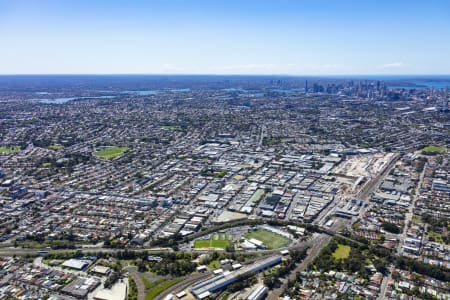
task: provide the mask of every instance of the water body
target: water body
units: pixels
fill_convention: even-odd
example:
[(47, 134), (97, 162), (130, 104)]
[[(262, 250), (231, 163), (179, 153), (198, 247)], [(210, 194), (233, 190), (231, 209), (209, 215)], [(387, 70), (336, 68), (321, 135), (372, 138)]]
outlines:
[(245, 92), (246, 90), (242, 88), (225, 88), (223, 89), (222, 90), (222, 91), (231, 92)]
[(45, 92), (37, 92), (34, 94), (41, 95), (49, 95), (54, 94), (56, 93), (49, 92), (43, 91)]
[(265, 95), (265, 93), (255, 93), (251, 95), (254, 95), (252, 96), (259, 97), (264, 97)]
[(231, 92), (235, 92), (246, 93), (250, 95), (250, 96), (259, 97), (264, 97), (265, 95), (265, 93), (263, 93), (257, 90), (248, 90), (238, 87), (240, 88), (225, 88), (221, 89), (222, 91)]
[(276, 89), (270, 89), (271, 92), (284, 93), (293, 93), (294, 91), (290, 89), (280, 89), (274, 88)]
[(413, 90), (420, 89), (424, 89), (427, 87), (419, 86), (406, 86), (396, 85), (394, 86), (388, 86), (388, 89), (392, 90), (397, 89)]
[(116, 97), (118, 96), (91, 96), (87, 97), (67, 97), (57, 98), (39, 99), (35, 99), (42, 103), (49, 104), (62, 104), (71, 101), (75, 100), (92, 99), (111, 99)]
[(192, 90), (189, 88), (183, 88), (181, 89), (169, 89), (170, 91), (175, 92), (189, 92)]
[(159, 91), (155, 90), (137, 90), (135, 91), (123, 91), (120, 93), (125, 94), (133, 94), (141, 96), (154, 95), (160, 94), (159, 93)]
[(448, 88), (446, 87), (450, 88), (450, 80), (446, 81), (413, 81), (414, 84), (425, 86), (428, 88), (443, 89)]
[(416, 89), (430, 89), (432, 88), (437, 89), (441, 89), (450, 88), (450, 80), (448, 81), (404, 81), (405, 83), (403, 86), (401, 81), (400, 83), (396, 82), (395, 85), (389, 85), (389, 82), (388, 85), (389, 89), (403, 89), (407, 90)]
[[(110, 99), (118, 97), (125, 94), (132, 95), (144, 96), (155, 95), (159, 94), (164, 91), (177, 92), (188, 92), (192, 90), (188, 88), (178, 89), (156, 90), (127, 90), (119, 92), (111, 91), (100, 91), (106, 93), (117, 93), (113, 95), (95, 96), (69, 97), (52, 98), (40, 99), (35, 99), (42, 103), (51, 104), (62, 104), (71, 101), (75, 100), (92, 99)], [(44, 95), (52, 95), (56, 93), (48, 92), (38, 92), (35, 94)]]

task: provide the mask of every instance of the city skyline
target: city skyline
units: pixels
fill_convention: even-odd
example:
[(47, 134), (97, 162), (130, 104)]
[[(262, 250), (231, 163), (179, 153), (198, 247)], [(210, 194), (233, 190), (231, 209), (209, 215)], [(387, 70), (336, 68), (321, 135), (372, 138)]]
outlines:
[(117, 1), (80, 1), (70, 4), (64, 1), (41, 1), (37, 3), (22, 1), (0, 1), (0, 31), (4, 45), (0, 50), (0, 74), (188, 74), (261, 75), (266, 74), (322, 76), (345, 75), (419, 75), (430, 74), (447, 75), (450, 68), (450, 40), (445, 30), (450, 27), (450, 4), (445, 1), (381, 1), (373, 2), (347, 1), (315, 1), (311, 3), (304, 1), (227, 1), (222, 3), (215, 1), (154, 1), (150, 2), (136, 1), (132, 5)]

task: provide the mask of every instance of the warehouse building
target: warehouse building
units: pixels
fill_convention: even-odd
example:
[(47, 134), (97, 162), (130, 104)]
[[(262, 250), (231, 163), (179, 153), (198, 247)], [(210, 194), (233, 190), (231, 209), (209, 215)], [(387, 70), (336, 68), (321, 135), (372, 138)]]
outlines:
[(278, 256), (273, 256), (257, 261), (238, 270), (230, 272), (228, 271), (214, 277), (206, 280), (200, 283), (193, 286), (189, 289), (192, 294), (198, 299), (203, 299), (209, 297), (213, 293), (223, 288), (236, 281), (240, 278), (250, 273), (255, 273), (268, 268), (276, 265), (281, 262), (281, 256), (277, 255)]
[(90, 261), (77, 259), (68, 259), (70, 260), (66, 260), (62, 265), (64, 267), (72, 269), (79, 270), (79, 271), (85, 269), (90, 263)]
[(80, 277), (75, 280), (62, 289), (61, 292), (67, 295), (74, 297), (78, 299), (87, 299), (87, 297), (88, 293), (92, 292), (99, 284), (100, 286), (100, 281), (92, 278), (82, 278)]

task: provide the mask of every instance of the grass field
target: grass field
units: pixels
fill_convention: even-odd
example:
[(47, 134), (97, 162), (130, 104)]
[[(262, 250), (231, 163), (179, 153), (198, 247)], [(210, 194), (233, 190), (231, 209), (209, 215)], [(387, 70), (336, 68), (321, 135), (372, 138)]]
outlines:
[(344, 259), (348, 257), (349, 256), (351, 247), (346, 245), (338, 244), (338, 247), (332, 255), (334, 258), (335, 259)]
[(262, 242), (263, 242), (264, 246), (269, 249), (275, 249), (280, 248), (286, 246), (290, 243), (290, 240), (287, 238), (274, 233), (264, 229), (258, 229), (256, 230), (251, 232), (244, 236), (248, 239), (254, 238)]
[(442, 244), (444, 244), (444, 242), (442, 238), (442, 235), (440, 233), (436, 232), (430, 231), (428, 234), (429, 237), (433, 238), (435, 242)]
[(194, 243), (194, 248), (208, 248), (210, 247), (226, 249), (228, 242), (232, 240), (232, 235), (227, 233), (213, 233), (210, 240), (196, 240)]
[(184, 131), (184, 129), (183, 128), (179, 126), (167, 125), (163, 125), (162, 127), (166, 129), (168, 129), (174, 131)]
[(210, 248), (208, 247), (220, 248), (225, 249), (228, 244), (228, 241), (224, 240), (215, 240), (212, 239), (208, 240), (196, 240), (194, 244), (194, 248)]
[(215, 261), (211, 261), (208, 265), (208, 267), (211, 271), (213, 269), (217, 269), (221, 267), (221, 266), (218, 260), (213, 260)]
[(171, 287), (172, 286), (184, 280), (183, 276), (178, 278), (176, 278), (162, 282), (159, 284), (155, 286), (147, 292), (145, 300), (151, 300), (153, 299), (164, 291)]
[(64, 149), (64, 146), (55, 144), (56, 145), (51, 145), (47, 147), (52, 150), (57, 150)]
[(3, 153), (7, 154), (8, 153), (15, 153), (20, 152), (21, 149), (20, 146), (7, 146), (3, 147), (0, 147), (0, 154)]
[(145, 288), (148, 290), (152, 289), (161, 284), (167, 280), (166, 278), (160, 278), (155, 281), (150, 281), (147, 277), (143, 276), (142, 277), (142, 278)]
[(428, 146), (424, 148), (420, 151), (424, 154), (442, 153), (446, 153), (447, 152), (447, 148), (443, 146)]
[(113, 159), (120, 156), (124, 153), (130, 149), (127, 147), (120, 147), (112, 146), (110, 147), (105, 147), (105, 149), (100, 151), (94, 152), (94, 155), (100, 157), (107, 159)]
[(216, 240), (228, 241), (232, 240), (232, 238), (231, 234), (225, 233), (215, 233), (212, 235), (212, 239), (218, 241)]

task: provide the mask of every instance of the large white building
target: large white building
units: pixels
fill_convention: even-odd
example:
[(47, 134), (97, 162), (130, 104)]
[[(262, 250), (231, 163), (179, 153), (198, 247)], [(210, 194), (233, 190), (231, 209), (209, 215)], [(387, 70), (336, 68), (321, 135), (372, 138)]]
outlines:
[(272, 256), (262, 259), (235, 271), (229, 272), (228, 271), (199, 283), (193, 286), (189, 289), (192, 294), (198, 299), (203, 299), (209, 297), (213, 293), (223, 288), (236, 281), (241, 277), (247, 274), (261, 271), (268, 268), (278, 264), (281, 262), (281, 256), (277, 255), (278, 256)]

